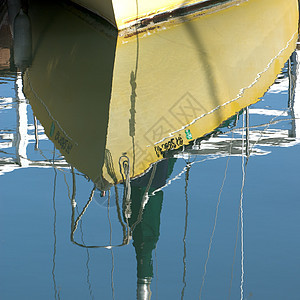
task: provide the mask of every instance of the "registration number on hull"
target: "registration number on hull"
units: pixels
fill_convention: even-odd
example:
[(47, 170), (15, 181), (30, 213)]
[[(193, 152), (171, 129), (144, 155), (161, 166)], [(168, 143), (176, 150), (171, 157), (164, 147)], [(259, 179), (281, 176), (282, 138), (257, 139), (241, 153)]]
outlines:
[(182, 145), (183, 147), (183, 140), (181, 136), (177, 137), (172, 138), (168, 141), (159, 145), (154, 146), (154, 149), (156, 154), (159, 158), (163, 157), (166, 152), (172, 150), (180, 148)]

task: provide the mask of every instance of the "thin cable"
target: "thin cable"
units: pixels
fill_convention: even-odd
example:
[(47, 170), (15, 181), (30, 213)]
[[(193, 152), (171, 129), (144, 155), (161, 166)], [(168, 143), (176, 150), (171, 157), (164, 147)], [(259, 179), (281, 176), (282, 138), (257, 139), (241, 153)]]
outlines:
[[(135, 71), (131, 73), (130, 78), (130, 83), (132, 87), (131, 102), (131, 110), (130, 108), (131, 117), (129, 121), (129, 135), (131, 136), (132, 140), (133, 157), (132, 162), (132, 176), (134, 176), (135, 172), (135, 162), (136, 158), (135, 147), (135, 119), (136, 109), (135, 111), (136, 98), (137, 94), (136, 93), (136, 86), (137, 86), (136, 82), (138, 69), (139, 59), (139, 41), (138, 28), (136, 24), (136, 43), (137, 41), (136, 48), (136, 62)], [(136, 17), (136, 22), (138, 19), (139, 11), (138, 0), (136, 0), (136, 12), (137, 16)]]
[[(241, 274), (240, 293), (241, 300), (243, 300), (243, 293), (244, 273), (244, 245), (243, 241), (244, 237), (243, 232), (243, 194), (241, 191), (240, 204), (241, 230), (240, 229), (241, 239)], [(244, 162), (244, 130), (243, 128), (242, 140), (242, 189), (243, 191), (245, 175)], [(244, 127), (245, 116), (243, 114), (243, 127)]]
[(187, 270), (186, 263), (186, 252), (187, 254), (186, 247), (186, 239), (188, 224), (188, 192), (187, 194), (188, 189), (189, 175), (190, 169), (191, 167), (189, 161), (187, 164), (187, 168), (185, 180), (185, 201), (186, 205), (185, 210), (185, 223), (183, 241), (184, 248), (183, 263), (183, 277), (182, 281), (183, 283), (183, 287), (181, 293), (181, 300), (185, 299), (184, 298), (185, 289), (187, 284), (186, 281), (186, 268)]
[(245, 126), (245, 114), (243, 114), (242, 138), (242, 167), (241, 165), (242, 171), (242, 182), (240, 194), (239, 210), (237, 226), (235, 243), (233, 259), (231, 270), (231, 275), (229, 291), (228, 298), (230, 300), (233, 281), (233, 277), (235, 261), (237, 246), (239, 234), (240, 232), (241, 242), (241, 279), (240, 290), (241, 300), (243, 299), (244, 272), (244, 230), (243, 207), (243, 196), (246, 176), (247, 166), (249, 159), (250, 156), (254, 146), (249, 149), (249, 156), (247, 156), (246, 161), (246, 163), (244, 159), (244, 138), (245, 130), (244, 132)]
[(142, 199), (142, 201), (137, 219), (133, 224), (131, 227), (130, 232), (132, 233), (137, 225), (142, 221), (142, 217), (144, 209), (149, 200), (149, 190), (151, 186), (153, 180), (156, 172), (157, 165), (156, 163), (153, 167), (151, 175), (149, 181)]
[[(72, 200), (71, 203), (72, 210), (71, 221), (71, 231), (70, 238), (72, 242), (78, 246), (85, 248), (101, 248), (110, 249), (114, 247), (121, 247), (127, 245), (128, 245), (129, 241), (130, 241), (129, 237), (129, 233), (127, 231), (127, 236), (123, 236), (123, 241), (121, 244), (113, 245), (85, 245), (76, 241), (75, 240), (74, 236), (78, 226), (78, 223), (81, 219), (89, 206), (93, 199), (96, 188), (96, 186), (94, 186), (92, 190), (88, 200), (82, 211), (79, 215), (75, 221), (75, 212), (76, 202)], [(119, 206), (117, 209), (119, 210)]]
[[(89, 250), (90, 249), (86, 248), (87, 256), (86, 266), (87, 270), (87, 283), (89, 291), (89, 293), (91, 297), (91, 299), (95, 299), (93, 292), (92, 285), (90, 279), (90, 269), (89, 265), (90, 261), (90, 255)], [(76, 194), (76, 181), (75, 176), (74, 167), (71, 167), (72, 177), (72, 184), (73, 182), (72, 189), (72, 200), (71, 200), (70, 195), (69, 187), (66, 180), (65, 173), (64, 175), (66, 184), (67, 184), (68, 189), (69, 199), (73, 202), (71, 203), (76, 203), (76, 198), (75, 200)], [(82, 244), (85, 245), (83, 230), (83, 223), (81, 219), (80, 221), (80, 226), (79, 224), (80, 229), (81, 237)], [(79, 214), (78, 206), (76, 205), (77, 214)]]
[[(233, 260), (231, 272), (231, 279), (230, 284), (229, 295), (228, 299), (232, 298), (231, 297), (231, 292), (233, 279), (233, 275), (237, 245), (238, 236), (239, 232), (239, 225), (240, 223), (241, 249), (241, 280), (240, 289), (241, 293), (240, 295), (242, 300), (244, 296), (243, 294), (244, 278), (244, 272), (245, 274), (244, 267), (244, 219), (243, 204), (244, 190), (247, 168), (248, 162), (251, 154), (254, 148), (259, 142), (261, 140), (264, 133), (271, 125), (275, 123), (276, 118), (280, 117), (280, 115), (273, 117), (269, 123), (265, 127), (261, 132), (260, 136), (252, 146), (249, 150), (249, 153), (247, 157), (245, 163), (244, 156), (244, 140), (245, 118), (245, 113), (243, 117), (242, 138), (242, 181), (240, 201), (238, 223), (236, 234), (236, 242), (235, 244)], [(250, 126), (246, 126), (249, 130)], [(281, 120), (277, 121), (280, 122)]]
[[(243, 296), (244, 288), (244, 272), (245, 274), (244, 267), (244, 219), (243, 214), (244, 216), (243, 210), (243, 206), (244, 190), (246, 174), (246, 169), (248, 162), (249, 157), (247, 155), (246, 162), (245, 161), (244, 156), (245, 158), (244, 150), (245, 146), (244, 145), (244, 131), (243, 129), (242, 142), (242, 185), (241, 189), (240, 206), (240, 220), (241, 228), (240, 232), (241, 236), (241, 280), (240, 287), (241, 295), (240, 293), (241, 299), (242, 300), (243, 300), (244, 294)], [(243, 116), (243, 128), (245, 125), (246, 109)]]
[(204, 284), (207, 271), (207, 266), (210, 255), (212, 244), (214, 236), (217, 223), (218, 214), (221, 197), (226, 180), (227, 176), (227, 171), (228, 169), (231, 152), (233, 141), (233, 136), (230, 142), (230, 144), (229, 155), (227, 160), (225, 169), (224, 176), (221, 187), (219, 192), (218, 199), (217, 203), (215, 216), (213, 229), (211, 234), (209, 246), (207, 256), (204, 267), (204, 273), (202, 278), (202, 282), (200, 290), (199, 299), (201, 299), (201, 295)]
[(39, 147), (39, 143), (38, 128), (37, 119), (35, 115), (34, 116), (34, 124), (35, 132), (34, 130), (35, 134), (35, 149), (36, 151)]
[[(107, 214), (108, 219), (109, 223), (110, 233), (110, 246), (112, 246), (112, 226), (110, 218), (110, 198), (111, 194), (109, 189), (108, 195), (108, 199)], [(114, 281), (113, 277), (114, 271), (114, 259), (113, 250), (112, 248), (110, 249), (112, 260), (111, 278), (111, 280), (112, 296), (113, 300), (115, 299), (114, 286)]]
[[(57, 173), (56, 169), (54, 167), (54, 174), (55, 172), (54, 178), (53, 197), (53, 209), (54, 213), (53, 232), (54, 236), (53, 255), (52, 261), (53, 263), (52, 272), (52, 276), (54, 288), (54, 292), (55, 300), (60, 298), (59, 292), (57, 290), (55, 274), (56, 262), (56, 244), (57, 240), (56, 233), (56, 214), (57, 216), (55, 201), (56, 191)], [(54, 148), (53, 156), (53, 160), (54, 162), (55, 154), (55, 146)]]

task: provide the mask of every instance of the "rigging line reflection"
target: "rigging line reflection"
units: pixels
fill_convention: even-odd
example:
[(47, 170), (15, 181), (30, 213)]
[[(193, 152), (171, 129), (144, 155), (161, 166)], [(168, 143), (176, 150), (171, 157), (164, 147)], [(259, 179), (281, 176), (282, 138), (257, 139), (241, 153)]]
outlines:
[(132, 225), (131, 228), (131, 232), (133, 232), (136, 226), (142, 221), (142, 217), (144, 209), (149, 200), (149, 190), (151, 186), (156, 172), (157, 165), (156, 163), (153, 167), (148, 184), (145, 190), (144, 194), (142, 198), (142, 202), (140, 208), (137, 219)]
[(129, 225), (128, 220), (131, 216), (131, 194), (130, 173), (130, 161), (128, 157), (124, 153), (119, 159), (119, 164), (120, 172), (121, 174), (124, 187), (123, 200), (122, 208), (124, 212), (125, 219), (127, 230), (128, 232), (129, 230)]
[[(130, 173), (130, 160), (124, 153), (119, 159), (119, 164), (120, 172), (122, 177), (124, 188), (123, 197), (123, 201), (122, 206), (123, 214), (126, 224), (126, 228), (127, 236), (126, 238), (124, 234), (123, 241), (123, 243), (127, 242), (128, 244), (130, 240), (132, 235), (131, 236), (131, 231), (129, 227), (129, 217), (130, 219), (132, 213), (131, 206), (131, 194)], [(119, 221), (120, 219), (122, 224), (123, 222), (121, 216), (121, 211)], [(119, 209), (119, 206), (116, 207)], [(119, 216), (119, 212), (118, 210), (118, 214)], [(123, 171), (122, 169), (123, 166)]]
[[(172, 178), (167, 181), (166, 184), (159, 188), (155, 190), (151, 193), (151, 196), (158, 192), (163, 190), (164, 189), (168, 186), (172, 184), (172, 182), (180, 179), (183, 174), (187, 171), (187, 167), (185, 166), (182, 171), (181, 171), (176, 175)], [(224, 157), (228, 157), (228, 155), (226, 154), (209, 154), (205, 156), (207, 157), (205, 158), (200, 160), (196, 160), (196, 155), (193, 162), (190, 162), (191, 165), (202, 163), (206, 162), (207, 161), (218, 159)], [(177, 157), (175, 156), (174, 156), (175, 158)]]
[[(164, 189), (168, 186), (172, 184), (173, 181), (178, 180), (180, 179), (183, 174), (187, 171), (187, 166), (185, 166), (182, 171), (177, 174), (177, 175), (172, 178), (168, 180), (166, 184), (152, 192), (151, 195), (151, 196), (158, 192), (163, 190)], [(203, 163), (203, 162), (219, 158), (221, 156), (217, 156), (214, 155), (210, 156), (209, 157), (202, 160), (196, 161), (191, 163), (191, 165), (195, 164), (196, 163)]]
[[(63, 160), (56, 160), (56, 161), (52, 159), (48, 159), (43, 152), (43, 150), (39, 148), (36, 149), (38, 150), (40, 155), (44, 158), (44, 161), (42, 161), (46, 167), (47, 165), (46, 161), (47, 162), (52, 165), (50, 166), (52, 167), (59, 171), (64, 172), (66, 172), (61, 168), (68, 166), (69, 166), (68, 163)], [(35, 161), (28, 159), (29, 162), (31, 162), (35, 163), (37, 161)], [(61, 167), (59, 167), (58, 163), (61, 163)], [(55, 144), (54, 147), (54, 152), (52, 153), (55, 153)], [(42, 163), (41, 165), (43, 165)]]
[[(129, 244), (130, 239), (129, 236), (129, 231), (125, 232), (125, 235), (123, 235), (123, 239), (122, 243), (114, 245), (87, 245), (76, 241), (74, 237), (76, 231), (78, 226), (78, 222), (79, 222), (89, 206), (92, 201), (94, 197), (94, 194), (97, 188), (94, 186), (91, 192), (88, 200), (82, 211), (79, 215), (75, 221), (75, 209), (77, 205), (74, 198), (73, 200), (72, 198), (71, 205), (72, 209), (71, 220), (71, 229), (70, 238), (71, 242), (77, 245), (78, 246), (85, 248), (101, 248), (110, 249), (114, 247), (121, 247)], [(120, 208), (117, 200), (117, 211), (119, 215), (120, 209)], [(121, 219), (121, 214), (120, 217)]]
[(297, 69), (292, 67), (292, 61), (294, 65), (296, 63), (293, 58), (296, 54), (296, 52), (294, 52), (291, 56), (288, 61), (288, 76), (289, 80), (288, 99), (288, 106), (290, 110), (290, 114), (293, 120), (292, 123), (292, 128), (289, 132), (289, 136), (293, 136), (296, 137), (296, 132), (295, 123), (296, 118), (295, 116), (295, 112), (293, 108), (295, 103), (295, 92), (297, 75), (295, 71)]
[(293, 97), (293, 89), (294, 85), (292, 79), (292, 68), (291, 57), (290, 57), (287, 63), (288, 65), (288, 73), (289, 81), (288, 98), (288, 107), (290, 108), (292, 107)]
[[(93, 293), (92, 285), (90, 279), (90, 269), (89, 265), (90, 261), (90, 255), (89, 250), (90, 249), (86, 248), (87, 256), (86, 266), (87, 270), (87, 282), (91, 299), (95, 299)], [(80, 227), (82, 231), (82, 221)], [(82, 233), (82, 237), (83, 239), (83, 235)], [(84, 244), (84, 241), (83, 242)]]
[[(264, 134), (268, 129), (271, 125), (276, 124), (275, 121), (278, 118), (284, 115), (284, 113), (289, 109), (287, 109), (283, 111), (282, 114), (275, 116), (271, 119), (271, 121), (266, 124), (263, 124), (255, 127), (261, 127), (266, 126), (261, 130), (260, 131), (260, 135), (258, 139), (253, 144), (249, 149), (249, 157), (254, 150), (254, 148), (262, 139)], [(281, 119), (283, 120), (278, 120), (277, 124), (278, 123), (282, 121), (294, 120), (292, 119)], [(252, 126), (251, 128), (249, 125), (249, 129), (255, 128)], [(243, 130), (245, 129), (243, 125)]]
[[(129, 240), (128, 229), (122, 219), (121, 211), (119, 201), (119, 196), (117, 182), (117, 177), (115, 171), (114, 165), (111, 153), (108, 149), (105, 149), (105, 166), (109, 175), (110, 176), (114, 183), (115, 195), (115, 201), (117, 209), (117, 213), (118, 219), (121, 225), (123, 233), (123, 243), (125, 243)], [(122, 170), (121, 174), (124, 181), (123, 175)], [(119, 161), (119, 168), (120, 166), (120, 159)]]
[(35, 134), (35, 150), (38, 150), (39, 146), (39, 142), (38, 129), (37, 119), (35, 115), (34, 116), (34, 124), (35, 132), (34, 130)]
[[(111, 246), (112, 244), (112, 226), (110, 216), (110, 203), (111, 193), (109, 189), (108, 196), (107, 214), (107, 215), (109, 223), (110, 235), (110, 240), (109, 242)], [(110, 249), (112, 261), (111, 277), (111, 281), (112, 295), (113, 300), (115, 299), (114, 288), (114, 281), (113, 277), (114, 271), (114, 257), (113, 250), (112, 248)]]
[(183, 287), (181, 293), (181, 300), (185, 299), (184, 298), (185, 289), (187, 284), (186, 281), (186, 239), (188, 224), (188, 195), (187, 190), (188, 192), (189, 173), (190, 171), (191, 165), (188, 161), (187, 165), (187, 169), (185, 179), (185, 204), (186, 202), (185, 211), (185, 223), (183, 241), (184, 248), (183, 263), (183, 277), (182, 281), (183, 283)]
[(288, 61), (288, 77), (289, 81), (288, 98), (288, 106), (291, 110), (293, 108), (295, 100), (296, 93), (296, 89), (297, 79), (299, 72), (299, 68), (297, 60), (297, 51), (294, 51), (291, 55)]
[[(242, 267), (241, 286), (241, 299), (243, 299), (243, 271), (244, 273), (243, 264), (244, 253), (243, 250), (243, 231), (242, 233), (243, 225), (243, 205), (242, 207), (243, 201), (242, 203), (243, 197), (243, 191), (245, 180), (246, 174), (246, 170), (249, 158), (253, 149), (259, 142), (261, 140), (264, 133), (272, 124), (274, 124), (276, 118), (280, 117), (281, 115), (272, 118), (271, 120), (265, 127), (261, 132), (260, 136), (257, 140), (252, 146), (250, 150), (249, 155), (246, 160), (245, 167), (244, 164), (242, 165), (243, 173), (243, 180), (241, 193), (240, 208), (238, 222), (239, 225), (241, 219), (241, 242), (242, 250), (241, 248), (242, 259), (241, 264), (242, 262)], [(239, 227), (237, 229), (236, 237), (236, 241), (232, 266), (231, 273), (231, 278), (230, 282), (229, 295), (228, 299), (230, 299), (231, 295), (231, 291), (233, 278), (233, 269), (235, 261), (236, 252)], [(291, 81), (292, 77), (292, 76), (288, 77)], [(283, 111), (282, 114), (283, 115), (285, 111)], [(289, 105), (290, 103), (290, 98), (289, 100)], [(244, 129), (244, 124), (243, 126), (243, 131)], [(250, 127), (249, 125), (248, 130)]]
[[(246, 169), (248, 164), (249, 158), (250, 153), (246, 153), (246, 162), (244, 156), (245, 156), (244, 149), (245, 148), (244, 143), (244, 131), (243, 129), (242, 142), (242, 185), (241, 189), (240, 206), (240, 221), (241, 227), (240, 231), (241, 235), (241, 280), (240, 288), (241, 294), (241, 300), (243, 300), (244, 284), (244, 215), (243, 208), (244, 190), (246, 175)], [(243, 127), (245, 127), (245, 118), (246, 120), (246, 126), (249, 120), (248, 120), (247, 116), (249, 108), (248, 106), (244, 111), (243, 122)], [(247, 145), (249, 136), (249, 129), (248, 131), (246, 127), (246, 145)]]
[[(258, 128), (262, 127), (266, 127), (265, 129), (261, 131), (263, 136), (263, 134), (266, 128), (267, 130), (269, 126), (279, 124), (277, 123), (283, 122), (296, 120), (293, 118), (283, 118), (285, 119), (275, 120), (275, 119), (285, 115), (289, 110), (290, 109), (286, 109), (282, 111), (280, 115), (275, 116), (270, 122), (251, 126), (247, 127), (250, 129)], [(237, 132), (243, 129), (246, 129), (243, 127), (239, 127), (234, 129), (226, 131), (226, 134), (233, 132)]]
[(240, 231), (241, 251), (241, 272), (240, 295), (241, 300), (243, 299), (243, 294), (244, 276), (244, 239), (243, 220), (243, 192), (245, 181), (245, 174), (244, 155), (244, 135), (245, 121), (245, 117), (246, 111), (244, 111), (243, 118), (243, 122), (242, 141), (242, 184), (240, 200)]
[(231, 298), (231, 293), (233, 281), (233, 277), (235, 261), (237, 246), (239, 234), (240, 228), (240, 213), (241, 211), (239, 206), (239, 212), (237, 226), (236, 235), (234, 251), (233, 260), (231, 268), (231, 275), (229, 291), (228, 298), (230, 300)]
[(226, 180), (229, 163), (231, 157), (231, 153), (233, 142), (233, 133), (230, 141), (229, 152), (229, 154), (226, 163), (224, 175), (221, 187), (219, 193), (217, 202), (215, 215), (213, 228), (212, 231), (210, 238), (209, 246), (208, 249), (207, 256), (204, 267), (204, 273), (202, 277), (202, 281), (200, 289), (199, 298), (200, 300), (201, 298), (202, 290), (204, 286), (205, 279), (207, 271), (207, 266), (210, 255), (212, 244), (216, 228), (218, 215), (220, 202), (221, 201), (221, 197)]
[[(241, 261), (241, 283), (240, 287), (241, 291), (241, 299), (243, 299), (243, 295), (244, 275), (244, 237), (243, 228), (244, 224), (243, 219), (243, 191), (245, 183), (246, 171), (247, 166), (251, 153), (253, 149), (259, 142), (261, 140), (264, 133), (274, 122), (275, 119), (283, 115), (285, 111), (283, 111), (281, 115), (275, 116), (270, 121), (261, 132), (260, 136), (250, 149), (246, 159), (246, 162), (244, 162), (244, 155), (242, 155), (242, 167), (243, 177), (241, 193), (240, 205), (239, 218), (238, 225), (240, 222), (241, 226), (241, 256), (242, 254)], [(233, 276), (233, 274), (234, 258), (233, 261), (231, 279), (229, 294), (229, 300), (231, 295), (231, 291)], [(234, 253), (234, 257), (235, 259), (237, 243), (238, 232), (238, 228), (237, 230), (236, 239), (236, 243)], [(294, 78), (291, 76), (289, 76), (290, 83), (289, 85), (290, 87), (294, 84), (291, 82)], [(294, 96), (289, 93), (289, 100), (288, 104), (290, 105), (291, 99)], [(246, 126), (246, 130), (250, 128), (249, 123)], [(245, 127), (243, 123), (243, 131)], [(244, 149), (244, 147), (242, 147), (242, 152)], [(296, 118), (292, 118), (293, 121)], [(244, 123), (244, 118), (243, 121)]]
[[(135, 27), (136, 35), (135, 33), (136, 39), (136, 63), (135, 70), (131, 72), (130, 77), (130, 84), (132, 88), (132, 91), (130, 99), (131, 103), (130, 113), (129, 126), (129, 135), (131, 136), (132, 140), (133, 161), (132, 162), (132, 176), (134, 176), (135, 172), (134, 173), (135, 167), (136, 154), (135, 151), (135, 117), (136, 111), (135, 107), (136, 103), (136, 95), (137, 97), (136, 90), (137, 85), (136, 83), (138, 67), (139, 59), (139, 39), (138, 28), (137, 23)], [(138, 18), (138, 12), (139, 14), (138, 5), (138, 0), (136, 0), (136, 12), (137, 16), (136, 21)]]
[[(246, 110), (250, 108), (248, 107), (244, 109), (242, 131), (242, 150), (241, 148), (242, 154), (242, 181), (240, 193), (239, 210), (237, 226), (235, 243), (233, 259), (231, 270), (231, 277), (229, 290), (228, 299), (232, 298), (231, 297), (231, 293), (233, 281), (233, 277), (235, 261), (239, 233), (240, 231), (241, 247), (241, 273), (240, 292), (241, 300), (243, 299), (244, 276), (244, 229), (243, 206), (244, 190), (247, 168), (248, 162), (250, 157), (252, 148), (246, 157), (246, 162), (245, 159), (245, 151), (244, 153), (245, 143), (244, 139), (245, 133), (245, 121), (247, 113)], [(249, 137), (249, 130), (247, 135), (246, 133), (246, 141)], [(246, 123), (249, 124), (247, 119)]]
[(231, 293), (233, 281), (233, 277), (235, 261), (237, 246), (239, 230), (240, 214), (239, 212), (239, 214), (237, 226), (236, 235), (234, 251), (233, 260), (231, 268), (231, 273), (230, 284), (228, 296), (228, 300), (232, 299), (231, 298)]
[(81, 219), (92, 200), (96, 189), (95, 185), (94, 188), (92, 190), (89, 198), (88, 201), (84, 207), (82, 211), (77, 218), (75, 222), (75, 207), (77, 207), (77, 205), (75, 200), (72, 196), (71, 202), (72, 206), (71, 227), (71, 241), (76, 244), (83, 247), (88, 247), (88, 246), (75, 242), (74, 238), (74, 234), (77, 228), (78, 224), (78, 223)]
[[(72, 202), (73, 198), (75, 202), (75, 199), (76, 187), (74, 187), (74, 178), (71, 179), (73, 179), (73, 185), (72, 190), (73, 188), (72, 198), (71, 196), (70, 189), (69, 185), (67, 181), (66, 175), (65, 173), (63, 174), (65, 183), (67, 187), (69, 201), (70, 199)], [(72, 166), (71, 169), (72, 176), (73, 178), (73, 172), (74, 174), (73, 168)], [(75, 188), (75, 192), (74, 190)]]
[[(89, 265), (90, 261), (90, 255), (89, 250), (90, 249), (86, 248), (87, 256), (86, 266), (87, 270), (87, 283), (89, 291), (89, 293), (91, 297), (91, 299), (95, 299), (93, 293), (93, 291), (90, 279), (90, 269)], [(76, 199), (75, 201), (76, 194), (76, 180), (75, 175), (74, 168), (72, 165), (71, 169), (72, 179), (72, 201), (74, 200), (75, 203)], [(80, 226), (81, 240), (83, 245), (85, 245), (83, 230), (83, 227), (82, 220), (80, 220)], [(78, 206), (76, 206), (77, 212), (79, 214), (78, 210)], [(68, 188), (68, 193), (69, 191), (69, 186)], [(69, 199), (71, 200), (70, 196)]]
[[(53, 167), (54, 172), (54, 176), (53, 197), (53, 210), (54, 214), (53, 229), (54, 240), (53, 251), (53, 256), (52, 260), (53, 264), (52, 269), (52, 276), (54, 288), (54, 296), (55, 300), (60, 298), (59, 292), (57, 290), (56, 279), (55, 275), (56, 261), (56, 245), (57, 241), (56, 232), (56, 213), (57, 215), (56, 208), (55, 200), (56, 192), (57, 172), (58, 171), (54, 168)], [(54, 164), (55, 156), (55, 148), (54, 146), (53, 157), (53, 162)]]
[[(136, 90), (136, 74), (135, 74), (132, 72), (131, 71), (130, 78), (130, 84), (132, 88), (132, 91), (130, 99), (131, 103), (130, 113), (129, 126), (129, 135), (131, 136), (132, 140), (133, 162), (132, 160), (132, 176), (134, 176), (135, 157), (136, 157), (135, 152), (135, 126), (136, 120), (135, 122), (136, 108), (136, 95), (137, 97)], [(137, 38), (138, 40), (138, 35)]]
[[(282, 114), (278, 115), (273, 117), (261, 132), (261, 134), (257, 141), (254, 143), (250, 150), (250, 154), (253, 150), (253, 149), (260, 140), (261, 140), (264, 133), (272, 124), (274, 124), (276, 119), (282, 116), (283, 116), (286, 111), (290, 110), (293, 103), (294, 96), (293, 93), (295, 93), (295, 80), (296, 82), (295, 76), (298, 74), (291, 74), (293, 73), (291, 69), (291, 59), (293, 59), (294, 55), (295, 52), (294, 52), (289, 59), (288, 63), (289, 83), (288, 104), (288, 108), (283, 111)], [(295, 121), (295, 117), (292, 113), (292, 118), (290, 119), (285, 119)], [(296, 66), (294, 66), (294, 69), (296, 69)], [(298, 71), (294, 72), (297, 73), (297, 72)]]
[(11, 157), (14, 156), (14, 153), (11, 153), (6, 151), (0, 150), (0, 153), (11, 156)]
[(115, 201), (117, 209), (117, 213), (118, 219), (121, 225), (123, 232), (123, 241), (124, 245), (129, 243), (129, 242), (130, 236), (129, 238), (128, 223), (127, 225), (127, 229), (125, 223), (123, 222), (122, 217), (121, 210), (119, 202), (119, 198), (117, 185), (114, 186), (115, 190), (115, 193), (116, 197)]
[(296, 96), (297, 82), (299, 74), (299, 57), (298, 50), (295, 50), (290, 57), (288, 65), (289, 90), (288, 106), (290, 110), (290, 114), (293, 120), (292, 121), (292, 127), (289, 133), (290, 138), (291, 137), (298, 137), (297, 134), (297, 129), (298, 129), (297, 125), (297, 121), (299, 114), (295, 111), (295, 107), (297, 107), (296, 100)]
[(250, 136), (249, 127), (249, 108), (248, 106), (245, 110), (246, 126), (246, 150), (245, 148), (246, 152), (246, 157), (249, 157), (250, 153), (250, 143), (249, 134)]

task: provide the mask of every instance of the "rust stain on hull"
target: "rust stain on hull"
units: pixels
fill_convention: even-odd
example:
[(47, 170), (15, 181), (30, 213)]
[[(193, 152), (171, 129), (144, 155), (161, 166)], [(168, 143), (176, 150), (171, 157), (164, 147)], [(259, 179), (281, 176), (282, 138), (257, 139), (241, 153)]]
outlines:
[[(144, 18), (132, 19), (125, 23), (129, 25), (118, 33), (121, 37), (128, 38), (134, 36), (143, 32), (152, 31), (161, 27), (161, 23), (167, 22), (173, 20), (179, 23), (186, 21), (186, 18), (191, 19), (198, 17), (198, 16), (207, 14), (225, 9), (233, 5), (238, 5), (249, 0), (212, 0), (210, 1), (202, 2), (178, 8), (170, 11), (166, 11), (162, 13), (155, 13), (151, 14)], [(181, 17), (185, 17), (184, 19), (180, 19)]]

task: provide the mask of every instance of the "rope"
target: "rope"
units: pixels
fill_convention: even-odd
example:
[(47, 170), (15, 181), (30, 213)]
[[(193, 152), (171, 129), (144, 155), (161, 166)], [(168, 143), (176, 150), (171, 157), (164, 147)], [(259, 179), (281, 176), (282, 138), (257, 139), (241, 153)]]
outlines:
[[(113, 250), (112, 248), (110, 249), (112, 261), (111, 278), (111, 282), (112, 296), (113, 300), (115, 299), (114, 286), (114, 280), (113, 276), (114, 272), (114, 257)], [(109, 223), (110, 233), (110, 245), (112, 245), (112, 226), (110, 218), (110, 192), (109, 190), (108, 196), (108, 200), (107, 215)]]
[[(53, 227), (54, 243), (53, 247), (53, 251), (52, 264), (53, 262), (52, 271), (52, 277), (54, 288), (54, 294), (55, 300), (60, 300), (60, 294), (58, 290), (57, 289), (56, 278), (55, 274), (56, 264), (56, 247), (57, 243), (56, 228), (56, 224), (57, 214), (55, 201), (56, 195), (57, 172), (58, 171), (54, 168), (53, 168), (54, 172), (53, 192), (53, 197), (52, 199), (54, 216)], [(55, 155), (55, 148), (54, 146), (53, 157), (53, 161), (54, 163)]]
[[(126, 221), (128, 224), (128, 219), (130, 218), (132, 213), (131, 208), (131, 194), (130, 175), (130, 163), (129, 159), (126, 155), (122, 155), (119, 160), (120, 173), (121, 173), (124, 186), (123, 203), (123, 209)], [(124, 173), (123, 175), (122, 167), (123, 167)], [(122, 159), (124, 159), (123, 161), (122, 163)]]
[[(86, 265), (85, 263), (87, 270), (87, 275), (86, 279), (90, 295), (92, 300), (94, 300), (94, 298), (92, 286), (90, 279), (90, 269), (89, 265), (90, 261), (90, 255), (89, 250), (90, 249), (86, 248), (87, 256)], [(76, 205), (76, 210), (79, 215), (78, 207), (76, 204), (75, 198), (76, 196), (76, 183), (75, 176), (74, 167), (71, 168), (72, 178), (72, 198), (70, 198), (70, 195), (69, 196), (69, 198), (72, 202), (75, 208)], [(80, 226), (81, 240), (83, 245), (85, 245), (83, 230), (82, 220), (80, 220)], [(70, 194), (69, 189), (66, 179), (65, 173), (64, 175), (66, 184), (67, 184), (68, 190), (68, 195), (69, 193)]]
[(115, 198), (117, 210), (117, 213), (118, 219), (121, 225), (123, 233), (123, 243), (126, 244), (128, 243), (129, 239), (129, 237), (127, 233), (128, 231), (122, 219), (120, 206), (119, 203), (119, 197), (117, 183), (117, 177), (116, 175), (112, 157), (110, 150), (106, 149), (105, 152), (105, 164), (107, 171), (109, 175), (112, 179), (114, 183), (115, 193)]
[(185, 179), (185, 200), (186, 204), (185, 211), (185, 223), (183, 241), (184, 249), (184, 253), (182, 261), (183, 261), (183, 277), (182, 281), (183, 283), (183, 287), (181, 293), (181, 300), (185, 299), (184, 298), (185, 289), (187, 284), (186, 281), (186, 268), (187, 270), (186, 263), (186, 257), (187, 253), (186, 248), (186, 239), (188, 223), (188, 194), (187, 192), (188, 190), (189, 174), (191, 166), (189, 161), (187, 164), (187, 169)]
[[(240, 202), (240, 212), (241, 232), (241, 274), (240, 293), (241, 300), (243, 300), (243, 294), (244, 274), (244, 237), (243, 218), (243, 190), (245, 182), (245, 175), (244, 156), (244, 129), (243, 130), (242, 139), (242, 184)], [(244, 127), (245, 125), (245, 114), (244, 112), (243, 118), (243, 129)]]
[[(126, 221), (126, 225), (122, 222), (121, 212), (118, 199), (118, 193), (117, 186), (115, 185), (117, 213), (120, 222), (123, 229), (123, 243), (116, 245), (108, 245), (94, 246), (90, 246), (76, 242), (74, 238), (74, 235), (78, 226), (78, 222), (79, 222), (89, 206), (93, 199), (96, 188), (95, 185), (92, 190), (89, 198), (81, 213), (79, 215), (75, 221), (75, 210), (76, 204), (75, 199), (72, 199), (72, 210), (71, 241), (75, 244), (81, 247), (88, 248), (102, 248), (111, 249), (114, 247), (120, 247), (128, 244), (131, 238), (128, 219), (130, 218), (131, 214), (131, 202), (130, 198), (131, 194), (130, 179), (130, 166), (129, 159), (126, 155), (122, 155), (119, 160), (120, 173), (121, 173), (124, 185), (125, 185), (124, 189), (123, 204), (124, 213)], [(112, 178), (116, 178), (115, 175), (112, 162), (109, 151), (106, 151), (107, 157), (106, 163), (107, 169), (111, 171), (110, 173)], [(110, 201), (110, 192), (109, 194), (109, 203)], [(121, 159), (125, 159), (123, 163)], [(124, 174), (122, 168), (123, 166)]]

